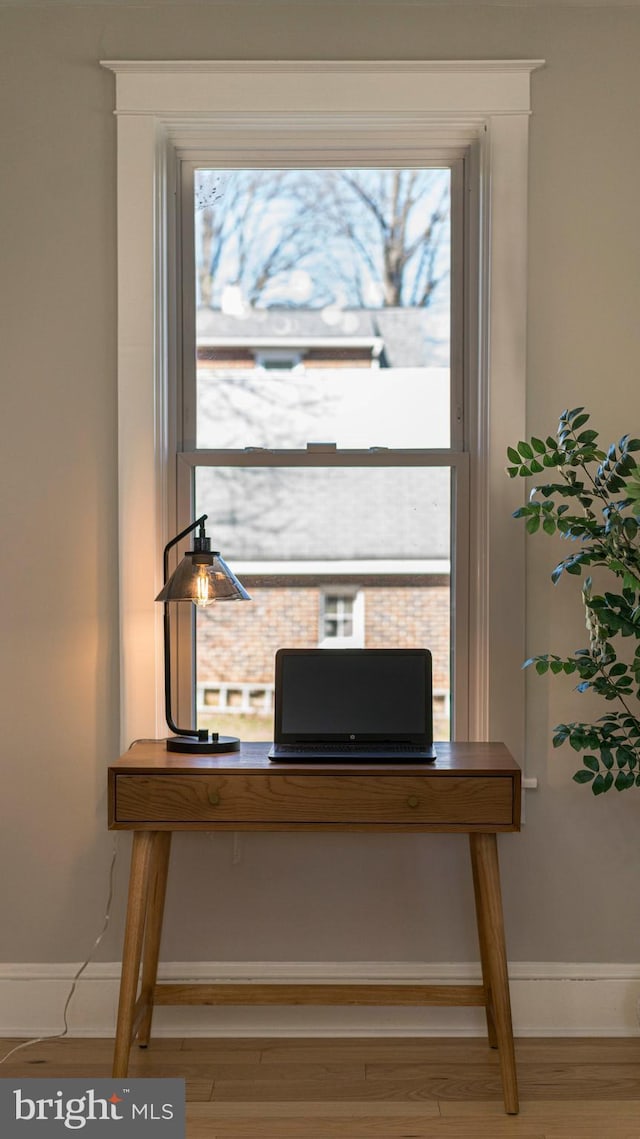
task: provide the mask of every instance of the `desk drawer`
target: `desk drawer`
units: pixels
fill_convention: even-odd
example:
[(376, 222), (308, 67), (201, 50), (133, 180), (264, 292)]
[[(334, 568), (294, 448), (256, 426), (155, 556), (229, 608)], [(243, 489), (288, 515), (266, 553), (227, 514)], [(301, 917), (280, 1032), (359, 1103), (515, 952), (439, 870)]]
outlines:
[(238, 824), (245, 830), (265, 824), (318, 825), (398, 825), (409, 828), (413, 825), (465, 827), (483, 826), (505, 828), (513, 825), (514, 785), (511, 776), (448, 776), (388, 775), (382, 776), (281, 774), (273, 775), (237, 774), (116, 775), (114, 793), (114, 825), (153, 823), (223, 826)]

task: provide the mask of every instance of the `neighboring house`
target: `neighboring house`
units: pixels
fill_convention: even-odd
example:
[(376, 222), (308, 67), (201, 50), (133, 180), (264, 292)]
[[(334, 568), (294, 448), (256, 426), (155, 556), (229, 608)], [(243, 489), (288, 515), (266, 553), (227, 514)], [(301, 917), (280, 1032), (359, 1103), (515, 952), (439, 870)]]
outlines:
[(439, 333), (440, 323), (426, 319), (429, 310), (410, 308), (346, 309), (330, 306), (321, 310), (282, 308), (254, 309), (235, 315), (208, 308), (199, 309), (197, 315), (197, 355), (199, 368), (289, 368), (303, 365), (307, 368), (332, 366), (400, 368), (446, 366), (445, 343)]
[[(448, 736), (450, 591), (449, 474), (446, 469), (423, 469), (418, 487), (415, 472), (407, 468), (208, 468), (200, 470), (197, 483), (198, 512), (206, 510), (214, 543), (250, 592), (252, 605), (220, 605), (198, 615), (198, 701), (201, 715), (216, 709), (270, 715), (274, 653), (279, 646), (368, 647), (425, 645), (433, 651), (435, 710), (439, 736)], [(427, 393), (430, 414), (424, 430), (447, 432), (449, 418), (443, 423), (448, 370), (431, 365), (424, 310), (360, 310), (331, 314), (293, 310), (257, 310), (242, 320), (211, 310), (198, 313), (198, 388), (206, 445), (229, 445), (226, 435), (246, 431), (250, 444), (269, 445), (269, 428), (263, 428), (265, 399), (273, 410), (283, 398), (289, 399), (284, 431), (300, 412), (302, 437), (327, 415), (340, 430), (348, 413), (340, 395), (380, 371), (386, 384), (419, 383)], [(372, 407), (380, 389), (359, 387), (363, 418), (393, 419), (393, 409)], [(334, 382), (331, 410), (323, 384)]]
[(383, 341), (375, 331), (368, 313), (353, 314), (348, 333), (343, 327), (332, 328), (317, 311), (277, 310), (254, 310), (249, 318), (241, 319), (211, 310), (199, 310), (197, 326), (198, 343), (197, 354), (199, 368), (258, 368), (264, 370), (291, 370), (295, 368), (360, 367), (379, 367)]

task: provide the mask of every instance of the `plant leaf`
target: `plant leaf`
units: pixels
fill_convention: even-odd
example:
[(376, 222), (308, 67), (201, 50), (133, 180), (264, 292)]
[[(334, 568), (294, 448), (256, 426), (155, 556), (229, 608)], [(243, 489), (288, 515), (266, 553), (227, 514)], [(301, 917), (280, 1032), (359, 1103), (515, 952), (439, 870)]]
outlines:
[(596, 776), (592, 785), (592, 790), (595, 796), (596, 795), (604, 793), (610, 789), (613, 783), (613, 774), (609, 771), (604, 778), (600, 773)]

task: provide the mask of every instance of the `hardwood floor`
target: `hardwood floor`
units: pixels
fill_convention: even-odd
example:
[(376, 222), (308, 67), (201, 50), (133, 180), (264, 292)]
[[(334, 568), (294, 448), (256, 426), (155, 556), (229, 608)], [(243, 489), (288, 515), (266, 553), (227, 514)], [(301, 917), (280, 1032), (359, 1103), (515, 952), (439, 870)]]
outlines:
[[(131, 1049), (131, 1077), (183, 1076), (187, 1084), (187, 1139), (504, 1139), (640, 1139), (640, 1039), (520, 1039), (516, 1043), (521, 1105), (520, 1116), (508, 1118), (503, 1111), (497, 1054), (482, 1039), (158, 1039), (147, 1050)], [(104, 1077), (110, 1075), (113, 1041), (75, 1038), (37, 1044), (21, 1050), (0, 1066), (0, 1078), (48, 1076)], [(0, 1040), (0, 1056), (18, 1041)]]

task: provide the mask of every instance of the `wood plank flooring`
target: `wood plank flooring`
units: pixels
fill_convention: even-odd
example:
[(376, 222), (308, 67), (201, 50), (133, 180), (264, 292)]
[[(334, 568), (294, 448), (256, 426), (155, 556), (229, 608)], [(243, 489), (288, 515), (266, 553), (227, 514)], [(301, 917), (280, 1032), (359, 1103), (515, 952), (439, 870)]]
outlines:
[[(515, 1042), (522, 1108), (518, 1117), (504, 1115), (497, 1055), (483, 1039), (174, 1039), (158, 1038), (146, 1050), (132, 1049), (130, 1075), (139, 1077), (184, 1076), (187, 1090), (187, 1139), (504, 1139), (640, 1139), (640, 1039), (522, 1039)], [(104, 1077), (110, 1075), (113, 1041), (75, 1038), (45, 1042), (21, 1050), (0, 1066), (0, 1078), (48, 1076)], [(0, 1057), (19, 1041), (0, 1040)]]

